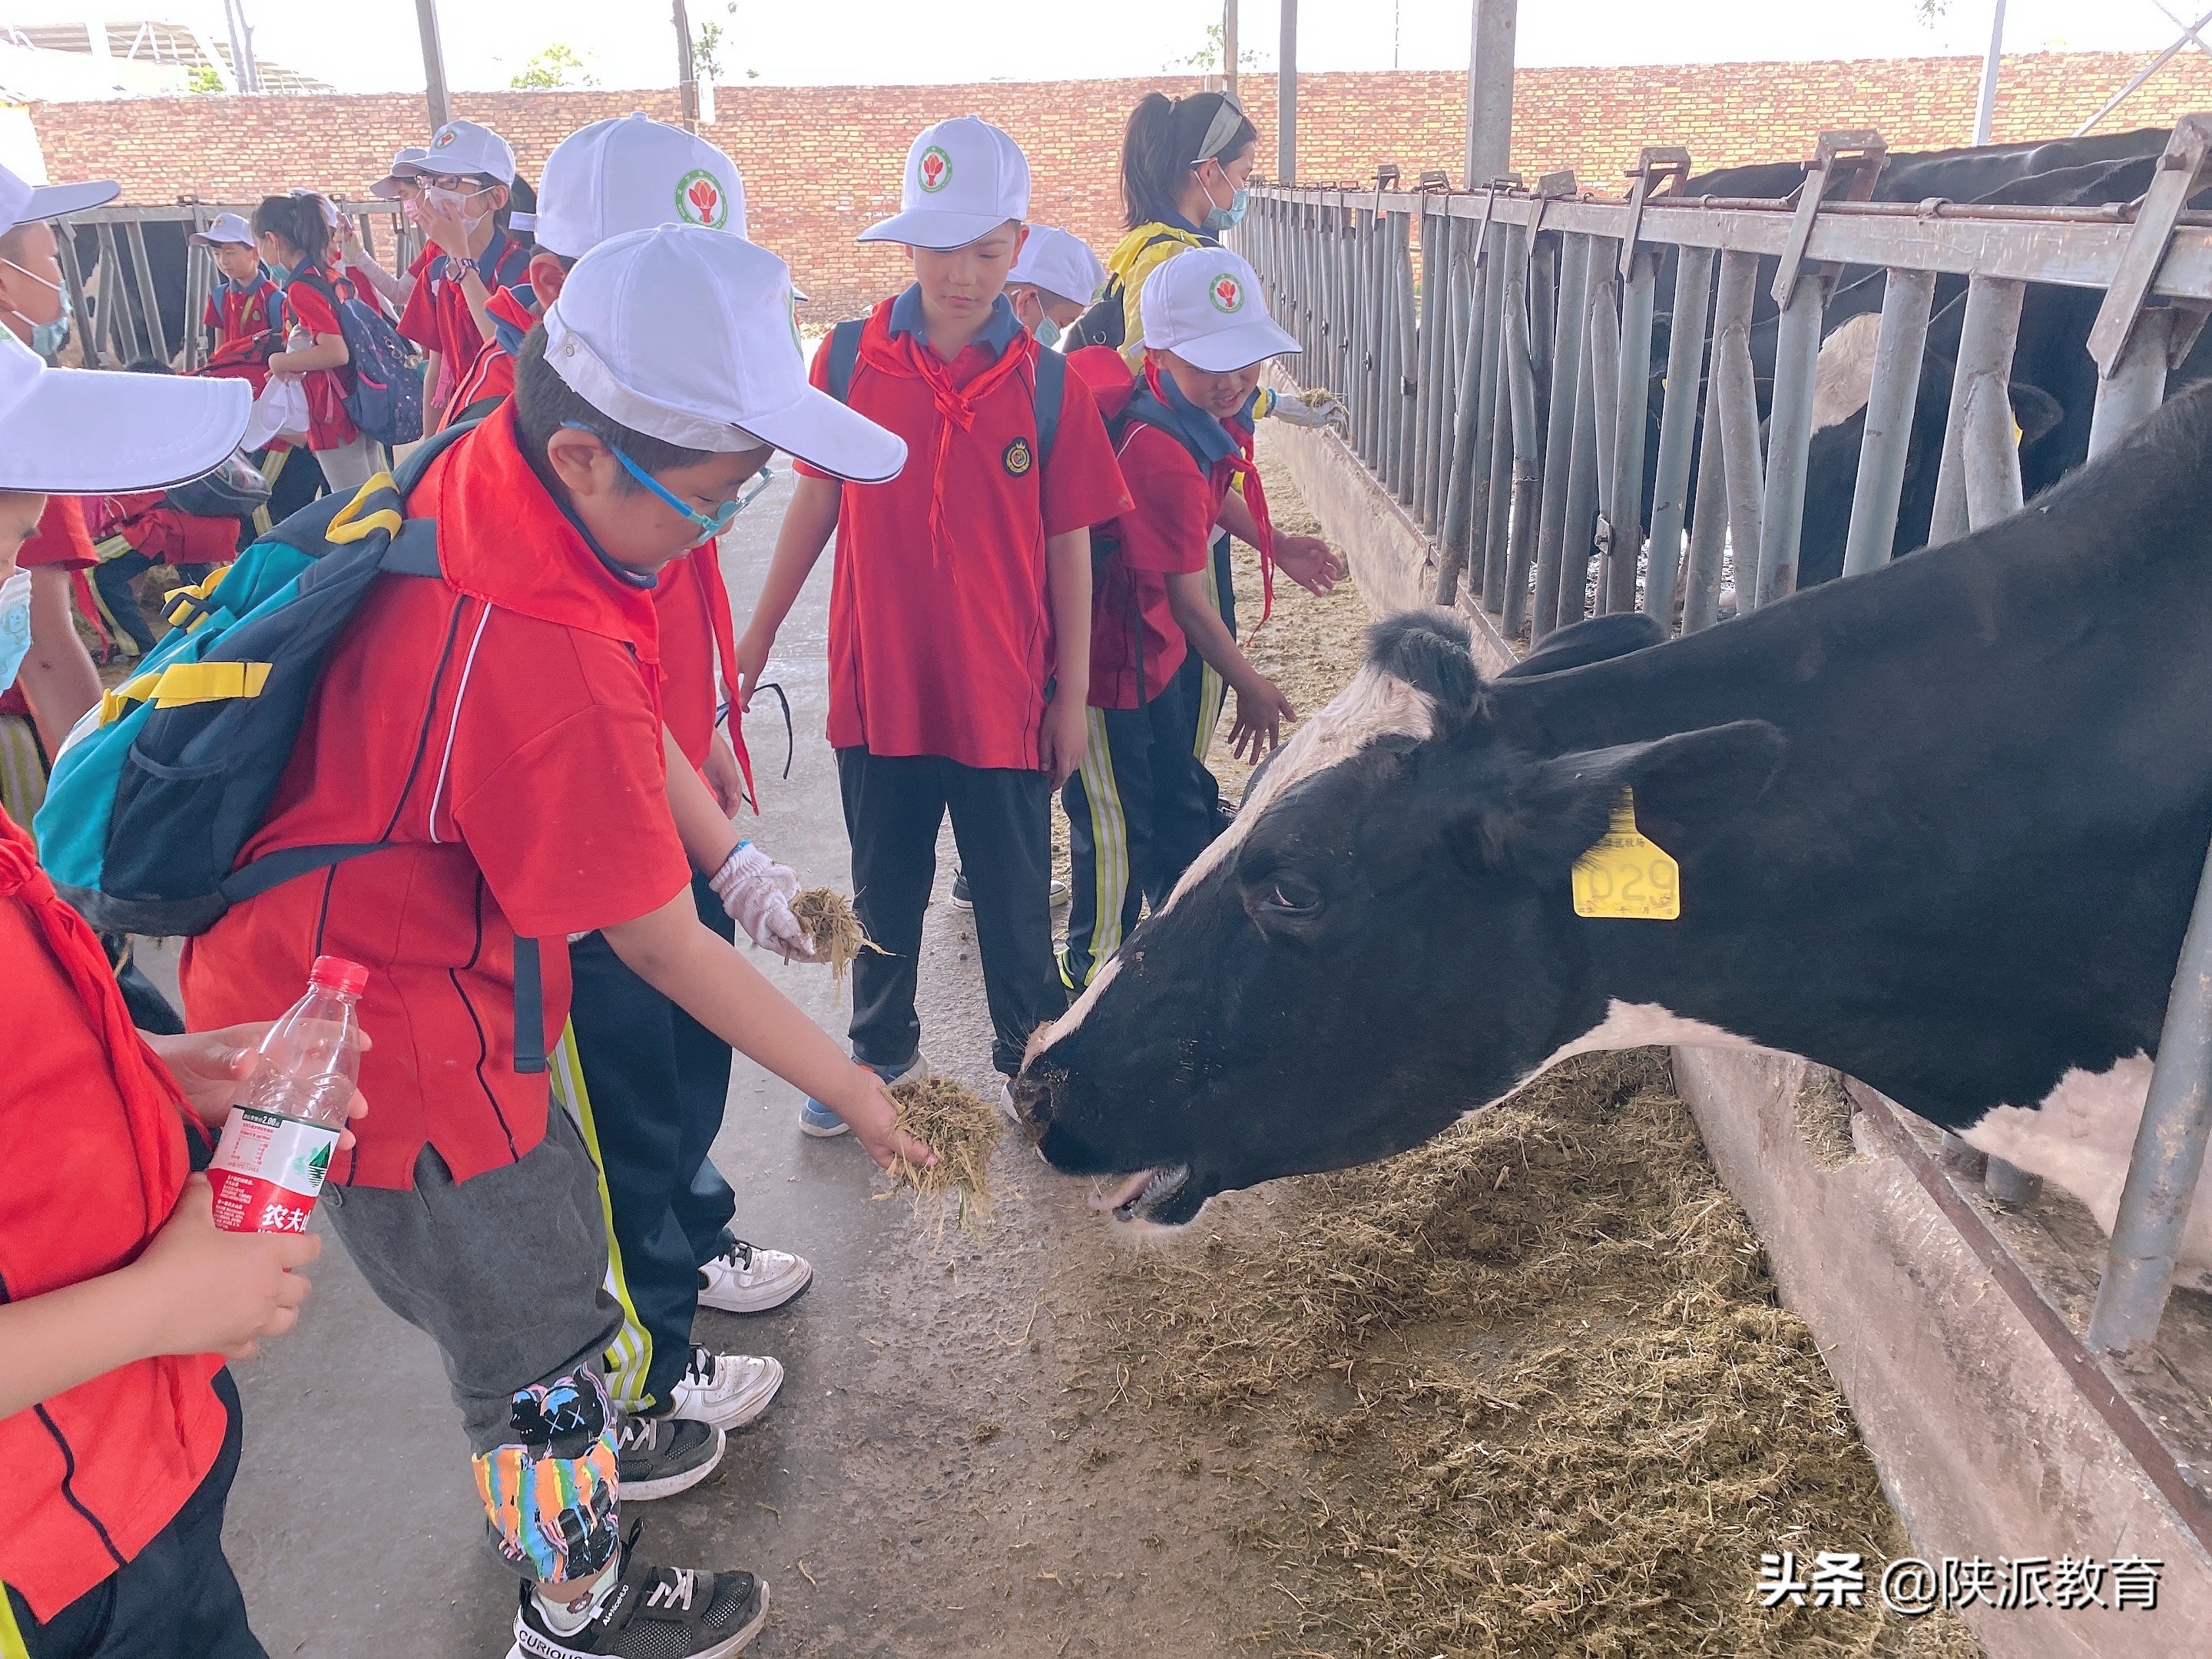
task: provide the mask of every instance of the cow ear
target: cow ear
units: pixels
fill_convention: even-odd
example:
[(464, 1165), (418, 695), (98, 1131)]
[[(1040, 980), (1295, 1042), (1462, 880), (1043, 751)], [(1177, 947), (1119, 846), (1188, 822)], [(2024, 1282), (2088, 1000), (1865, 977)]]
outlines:
[(1668, 630), (1656, 618), (1638, 611), (1624, 611), (1589, 618), (1553, 632), (1528, 654), (1498, 676), (1499, 679), (1526, 678), (1607, 660), (1666, 641)]
[(1430, 696), (1443, 726), (1456, 726), (1473, 712), (1483, 684), (1473, 653), (1469, 624), (1447, 611), (1407, 611), (1382, 618), (1369, 629), (1366, 662), (1373, 668)]
[(2014, 380), (2008, 384), (2008, 397), (2014, 421), (2021, 431), (2018, 447), (2024, 451), (2058, 426), (2064, 417), (2063, 407), (2051, 395), (2033, 383)]
[(1622, 787), (1633, 789), (1638, 830), (1679, 858), (1688, 856), (1707, 842), (1721, 824), (1758, 799), (1778, 768), (1787, 744), (1778, 729), (1763, 720), (1742, 720), (1639, 743), (1581, 751), (1528, 763), (1526, 771), (1510, 781), (1502, 808), (1482, 813), (1474, 842), (1493, 868), (1509, 865), (1549, 877), (1571, 866), (1605, 833), (1613, 804)]

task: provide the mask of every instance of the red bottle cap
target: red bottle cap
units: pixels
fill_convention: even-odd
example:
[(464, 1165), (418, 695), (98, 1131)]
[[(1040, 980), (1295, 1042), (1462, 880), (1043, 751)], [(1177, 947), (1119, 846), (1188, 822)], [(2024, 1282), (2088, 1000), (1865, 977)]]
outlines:
[(310, 978), (312, 985), (356, 996), (363, 993), (368, 979), (368, 971), (364, 966), (347, 959), (331, 956), (321, 956), (313, 960)]

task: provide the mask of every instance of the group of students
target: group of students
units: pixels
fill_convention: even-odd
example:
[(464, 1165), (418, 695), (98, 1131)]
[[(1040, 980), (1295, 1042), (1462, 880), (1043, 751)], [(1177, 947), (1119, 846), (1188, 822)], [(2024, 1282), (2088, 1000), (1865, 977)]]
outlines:
[[(0, 1540), (0, 1656), (260, 1656), (219, 1535), (239, 1447), (238, 1400), (222, 1364), (295, 1322), (316, 1237), (218, 1233), (199, 1168), (264, 1029), (325, 953), (363, 963), (362, 1097), (329, 1176), (325, 1212), (379, 1298), (437, 1341), (462, 1415), (493, 1547), (519, 1577), (515, 1651), (550, 1659), (732, 1655), (763, 1626), (769, 1587), (749, 1572), (659, 1566), (618, 1526), (620, 1504), (672, 1497), (704, 1479), (781, 1382), (775, 1362), (693, 1344), (696, 1309), (760, 1311), (805, 1287), (807, 1264), (732, 1236), (733, 1194), (708, 1158), (738, 1050), (800, 1091), (807, 1133), (854, 1135), (879, 1164), (933, 1158), (897, 1128), (889, 1085), (922, 1069), (915, 973), (940, 824), (950, 811), (975, 911), (999, 1070), (1005, 1074), (1221, 825), (1204, 757), (1225, 684), (1243, 744), (1271, 743), (1290, 706), (1237, 648), (1218, 526), (1317, 592), (1342, 573), (1319, 539), (1274, 535), (1250, 456), (1264, 364), (1297, 345), (1269, 319), (1251, 268), (1215, 239), (1238, 210), (1256, 135), (1231, 98), (1208, 93), (1139, 107), (1123, 164), (1131, 234), (1103, 268), (1074, 238), (1028, 228), (1029, 168), (1012, 138), (977, 117), (937, 123), (913, 143), (897, 215), (862, 234), (908, 250), (915, 283), (805, 353), (787, 267), (748, 240), (738, 169), (703, 140), (639, 116), (593, 124), (557, 146), (519, 228), (511, 150), (488, 129), (459, 121), (398, 159), (379, 191), (415, 195), (431, 246), (403, 278), (349, 259), (432, 354), (433, 437), (397, 470), (342, 486), (337, 520), (434, 520), (437, 578), (377, 577), (324, 658), (283, 776), (238, 861), (374, 846), (244, 897), (185, 945), (185, 1036), (135, 1030), (106, 951), (39, 868), (30, 838), (0, 814), (0, 1025), (22, 1063), (0, 1089), (0, 1151), (18, 1175), (0, 1200), (0, 1444), (19, 1502)], [(810, 957), (790, 906), (798, 878), (738, 831), (750, 768), (717, 717), (755, 692), (783, 619), (834, 532), (829, 712), (862, 921), (884, 952), (857, 962), (849, 1059), (733, 945)], [(0, 560), (68, 497), (166, 489), (228, 457), (246, 425), (246, 390), (218, 379), (91, 374), (45, 366), (17, 331), (0, 345)], [(224, 322), (282, 300), (284, 372), (335, 373), (302, 274), (329, 279), (319, 198), (265, 201), (211, 308)], [(738, 635), (715, 548), (780, 449), (799, 469), (761, 600)], [(89, 204), (65, 188), (0, 196), (0, 261), (52, 262), (50, 218)], [(1075, 824), (1076, 898), (1064, 955), (1052, 945), (1048, 811), (1056, 787)], [(0, 683), (13, 678), (30, 630), (17, 576), (0, 588)], [(0, 321), (40, 323), (0, 274)]]

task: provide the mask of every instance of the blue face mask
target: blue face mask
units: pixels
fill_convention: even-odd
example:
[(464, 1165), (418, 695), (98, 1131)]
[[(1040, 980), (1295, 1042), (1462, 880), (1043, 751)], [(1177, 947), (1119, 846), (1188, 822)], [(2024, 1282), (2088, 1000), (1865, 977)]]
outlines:
[(1209, 205), (1204, 222), (1204, 228), (1210, 231), (1220, 232), (1233, 228), (1241, 222), (1246, 212), (1248, 192), (1243, 187), (1232, 187), (1231, 201), (1225, 206), (1213, 204), (1212, 188), (1201, 179), (1201, 186), (1206, 189)]
[(50, 358), (58, 354), (69, 337), (72, 306), (70, 292), (64, 284), (53, 282), (24, 268), (12, 260), (6, 260), (6, 264), (21, 274), (54, 290), (59, 301), (60, 313), (53, 321), (33, 325), (29, 344), (39, 356)]
[[(772, 479), (771, 471), (766, 465), (737, 498), (722, 503), (712, 515), (698, 512), (674, 495), (613, 444), (606, 447), (629, 476), (696, 527), (704, 538), (718, 538), (745, 507), (760, 495)], [(603, 435), (580, 422), (567, 422), (564, 428), (588, 432), (606, 442)]]
[(292, 267), (277, 261), (264, 261), (264, 266), (271, 281), (281, 289), (287, 287), (293, 277)]
[(31, 578), (28, 572), (18, 570), (0, 586), (0, 691), (12, 685), (31, 646)]
[(1048, 316), (1042, 318), (1035, 331), (1035, 337), (1042, 346), (1047, 349), (1054, 348), (1060, 339), (1062, 331), (1059, 325)]

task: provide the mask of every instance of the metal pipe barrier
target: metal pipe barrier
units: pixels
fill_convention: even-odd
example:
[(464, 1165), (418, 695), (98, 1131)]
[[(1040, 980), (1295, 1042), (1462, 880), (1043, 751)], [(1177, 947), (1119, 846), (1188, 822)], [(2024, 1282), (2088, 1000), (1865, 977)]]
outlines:
[[(1256, 186), (1237, 243), (1262, 275), (1277, 319), (1304, 343), (1298, 374), (1335, 390), (1347, 410), (1349, 447), (1436, 544), (1435, 603), (1484, 610), (1511, 641), (1531, 644), (1587, 615), (1640, 608), (1686, 635), (1787, 597), (1796, 586), (1826, 309), (1846, 266), (1884, 273), (1845, 544), (1845, 577), (1880, 568), (1895, 550), (1938, 276), (1966, 277), (1966, 298), (1944, 419), (1930, 543), (1961, 537), (2021, 508), (2023, 485), (2008, 383), (2027, 283), (2103, 291), (2087, 348), (2100, 371), (2089, 444), (2094, 455), (2154, 408), (2212, 307), (2212, 216), (2185, 207), (2212, 167), (2212, 115), (2181, 118), (2148, 193), (2136, 204), (2076, 208), (1867, 201), (1887, 155), (1877, 133), (1823, 133), (1796, 192), (1784, 200), (1686, 198), (1687, 153), (1647, 148), (1621, 198), (1577, 189), (1571, 173), (1453, 191), (1434, 173), (1407, 191), (1388, 167), (1367, 187)], [(2154, 1335), (2212, 1128), (2212, 855), (2209, 855), (2089, 1334), (2093, 1347), (2122, 1353)], [(1762, 388), (1751, 343), (1762, 284), (1776, 306), (1773, 368)], [(1986, 1177), (1992, 1197), (2024, 1202), (2033, 1179), (1993, 1158)]]

